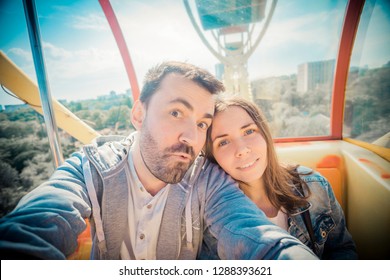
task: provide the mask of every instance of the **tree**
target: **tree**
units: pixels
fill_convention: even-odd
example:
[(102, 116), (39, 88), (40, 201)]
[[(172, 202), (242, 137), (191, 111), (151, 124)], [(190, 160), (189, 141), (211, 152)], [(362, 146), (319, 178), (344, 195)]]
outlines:
[(11, 188), (17, 186), (19, 183), (17, 170), (13, 168), (10, 164), (6, 163), (7, 162), (0, 161), (0, 191), (5, 188)]

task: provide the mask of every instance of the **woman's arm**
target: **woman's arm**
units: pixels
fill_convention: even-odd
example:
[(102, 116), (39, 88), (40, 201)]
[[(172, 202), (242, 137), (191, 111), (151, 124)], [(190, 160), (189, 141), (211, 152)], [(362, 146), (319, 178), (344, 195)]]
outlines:
[(328, 181), (324, 178), (328, 196), (330, 202), (332, 219), (333, 217), (335, 224), (335, 228), (329, 232), (327, 240), (325, 244), (322, 259), (356, 259), (358, 258), (356, 250), (356, 247), (351, 235), (348, 231), (346, 227), (346, 222), (344, 214), (342, 209), (340, 205), (335, 197), (333, 190)]

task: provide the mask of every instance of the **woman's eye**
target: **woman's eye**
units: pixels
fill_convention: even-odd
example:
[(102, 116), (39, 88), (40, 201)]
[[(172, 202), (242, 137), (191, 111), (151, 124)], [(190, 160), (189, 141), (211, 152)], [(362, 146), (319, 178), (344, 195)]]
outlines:
[(218, 143), (218, 147), (220, 147), (224, 146), (228, 144), (228, 141), (227, 140), (223, 140)]
[(198, 127), (202, 129), (203, 130), (207, 130), (209, 126), (206, 122), (202, 122), (198, 124)]
[(249, 129), (245, 131), (245, 135), (249, 135), (255, 132), (255, 130), (253, 129)]

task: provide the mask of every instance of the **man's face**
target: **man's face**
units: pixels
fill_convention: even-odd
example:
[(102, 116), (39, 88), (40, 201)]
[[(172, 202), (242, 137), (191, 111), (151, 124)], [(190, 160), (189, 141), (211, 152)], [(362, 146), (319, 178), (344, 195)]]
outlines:
[(145, 109), (145, 116), (140, 131), (140, 151), (145, 165), (154, 176), (165, 183), (176, 183), (181, 181), (190, 166), (205, 144), (207, 128), (211, 125), (214, 109), (214, 98), (209, 92), (195, 83), (176, 74), (170, 74), (164, 78), (159, 88), (151, 98), (148, 105)]

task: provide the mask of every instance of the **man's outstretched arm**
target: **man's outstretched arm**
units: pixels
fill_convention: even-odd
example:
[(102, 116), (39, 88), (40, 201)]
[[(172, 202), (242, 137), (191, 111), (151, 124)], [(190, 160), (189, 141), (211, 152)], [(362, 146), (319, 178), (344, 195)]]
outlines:
[(217, 166), (210, 163), (206, 163), (205, 172), (199, 179), (205, 181), (200, 184), (207, 184), (205, 212), (204, 218), (206, 231), (216, 239), (216, 249), (220, 259), (318, 259), (316, 255), (306, 246), (297, 239), (284, 230), (270, 222), (265, 215), (238, 187), (234, 181)]
[(1, 259), (63, 259), (75, 251), (77, 247), (77, 237), (84, 230), (86, 226), (84, 218), (89, 217), (91, 212), (89, 201), (85, 187), (84, 179), (81, 162), (82, 158), (82, 154), (77, 154), (68, 160), (54, 172), (50, 179), (23, 197), (15, 209), (0, 220), (0, 249)]

